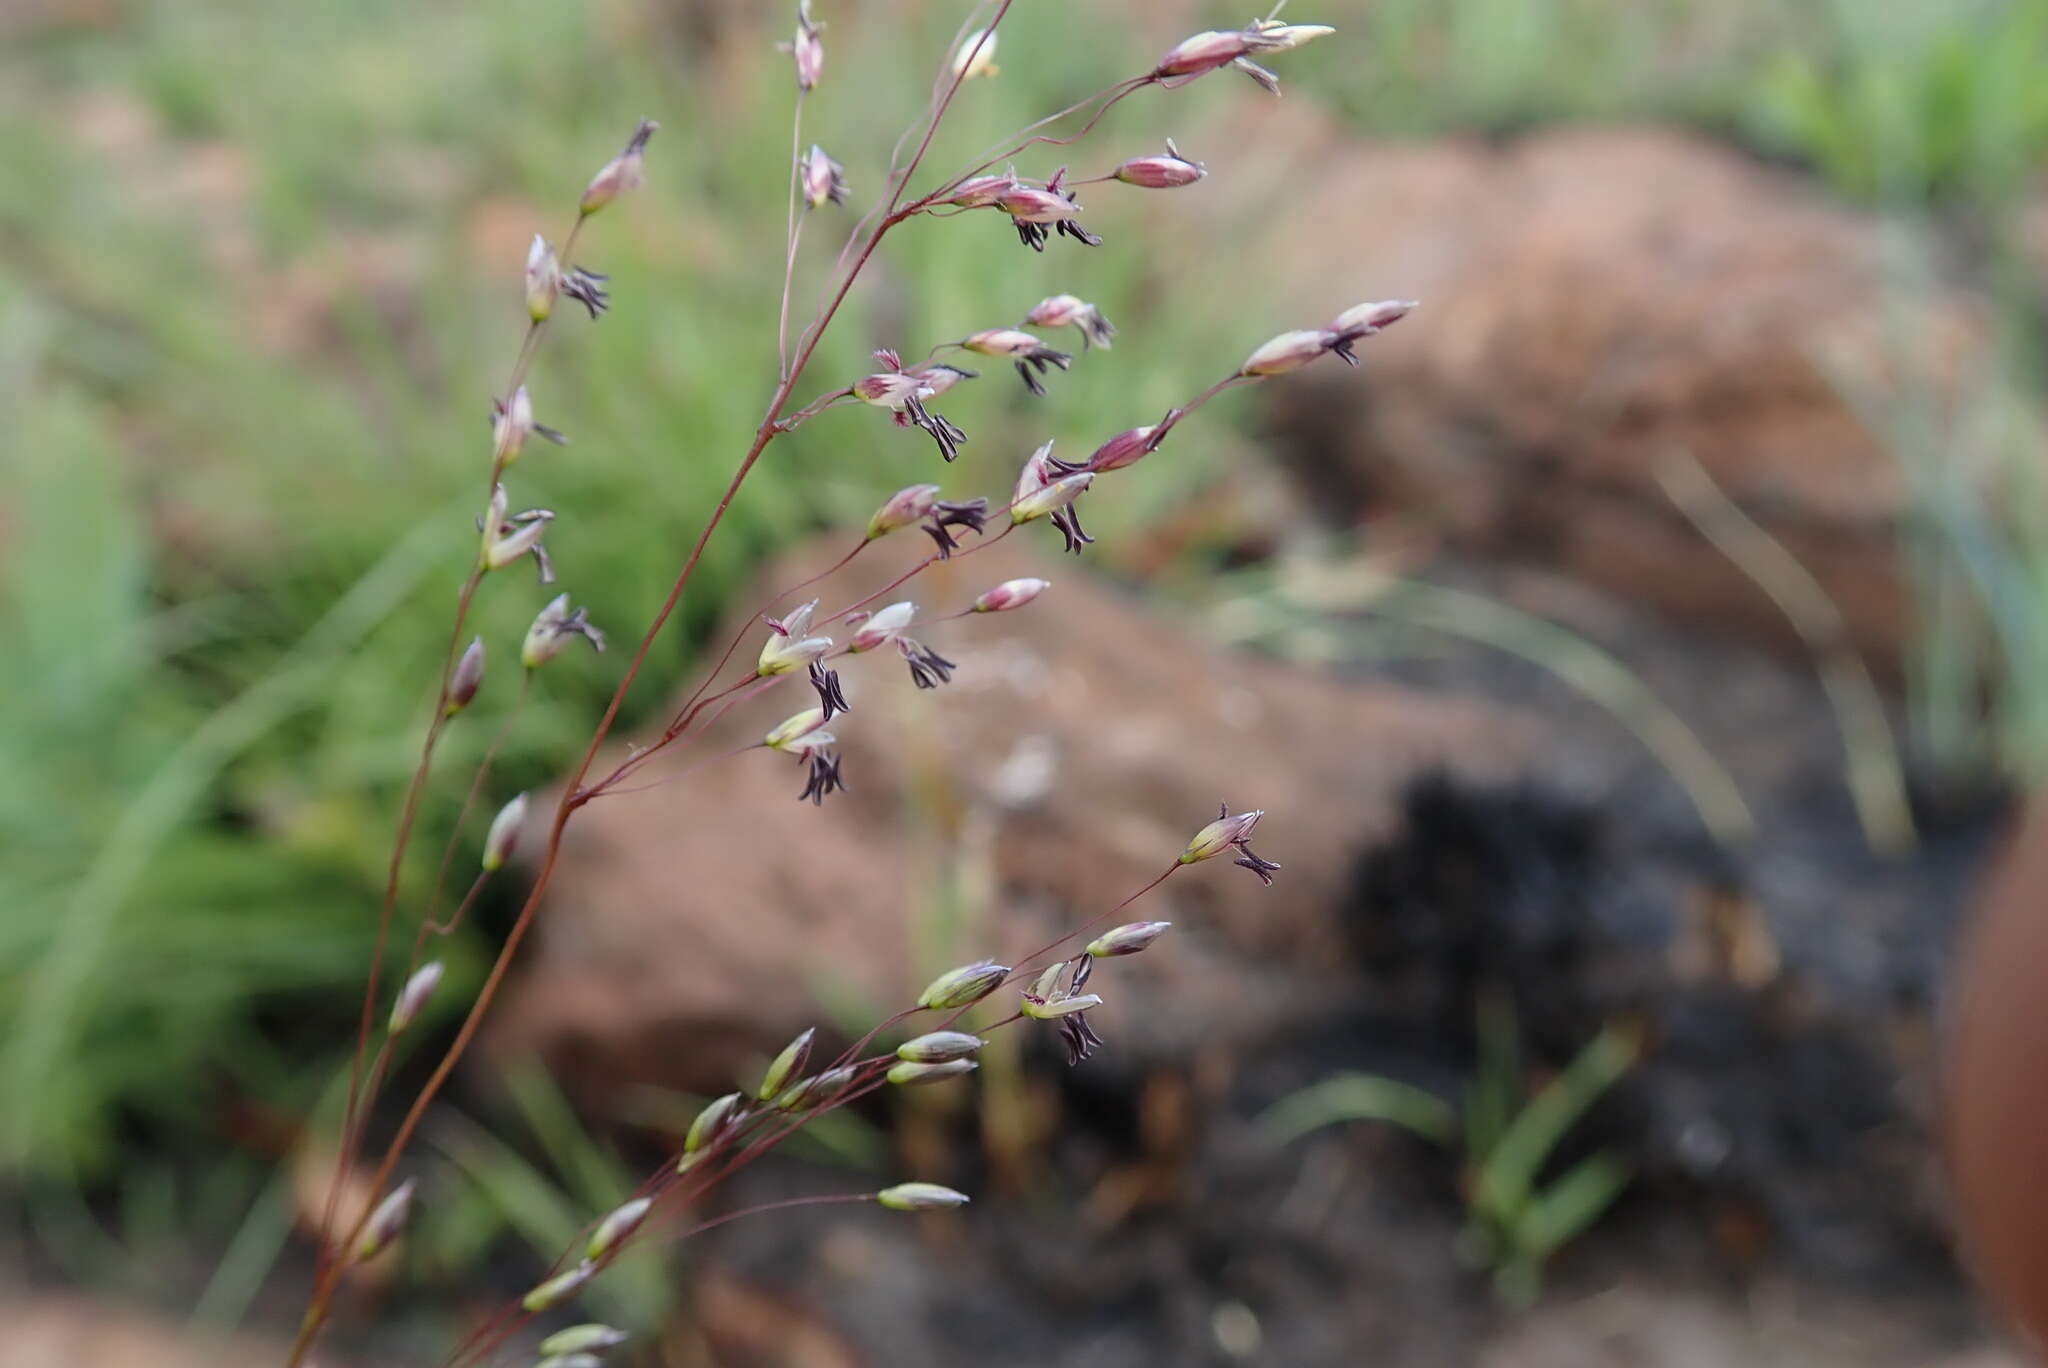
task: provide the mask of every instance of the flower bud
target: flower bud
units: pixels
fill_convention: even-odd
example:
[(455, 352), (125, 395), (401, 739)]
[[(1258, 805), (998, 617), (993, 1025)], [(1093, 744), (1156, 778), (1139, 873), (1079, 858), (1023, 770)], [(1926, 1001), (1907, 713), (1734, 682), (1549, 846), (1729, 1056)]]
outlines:
[(545, 321), (550, 315), (561, 286), (561, 274), (558, 259), (550, 244), (540, 235), (536, 233), (530, 246), (525, 268), (525, 282), (526, 302), (530, 318), (535, 322)]
[(993, 61), (999, 36), (991, 30), (977, 30), (965, 36), (955, 51), (951, 63), (952, 72), (962, 82), (984, 75), (992, 77), (1000, 73)]
[(1092, 454), (1085, 467), (1089, 471), (1099, 473), (1120, 469), (1137, 463), (1153, 450), (1151, 439), (1156, 425), (1147, 425), (1125, 431), (1109, 439)]
[(631, 1337), (626, 1332), (600, 1323), (586, 1323), (559, 1331), (543, 1340), (538, 1347), (541, 1354), (548, 1356), (595, 1352), (601, 1352), (618, 1346)]
[(861, 653), (885, 644), (896, 637), (911, 623), (916, 611), (915, 603), (901, 600), (876, 612), (860, 623), (847, 643), (850, 653)]
[(580, 211), (585, 217), (608, 205), (622, 193), (638, 188), (644, 181), (643, 155), (646, 144), (659, 127), (656, 122), (643, 119), (620, 155), (604, 166), (588, 185), (580, 202)]
[(357, 1259), (368, 1260), (381, 1252), (403, 1231), (409, 1220), (416, 1190), (416, 1179), (407, 1179), (390, 1192), (377, 1206), (365, 1224), (356, 1251)]
[(923, 1009), (945, 1010), (967, 1006), (979, 1001), (1000, 986), (1010, 972), (1009, 967), (989, 961), (982, 961), (951, 970), (939, 976), (918, 996), (917, 1005)]
[(792, 1040), (768, 1067), (755, 1094), (757, 1099), (766, 1101), (781, 1093), (791, 1077), (802, 1071), (810, 1056), (815, 1035), (815, 1028), (808, 1028)]
[(912, 525), (931, 513), (942, 487), (933, 483), (906, 487), (893, 495), (872, 517), (867, 529), (867, 539), (872, 540), (898, 529)]
[(1371, 335), (1400, 320), (1417, 307), (1417, 300), (1385, 300), (1358, 304), (1338, 315), (1329, 325), (1330, 331), (1361, 336)]
[(481, 868), (487, 872), (494, 872), (503, 867), (516, 848), (527, 813), (528, 800), (526, 793), (521, 793), (504, 805), (497, 814), (489, 827), (481, 860)]
[(1095, 477), (1094, 473), (1086, 471), (1057, 479), (1014, 503), (1010, 509), (1013, 524), (1022, 524), (1055, 512), (1073, 503), (1092, 483)]
[(857, 1076), (858, 1070), (850, 1065), (824, 1071), (800, 1080), (773, 1103), (780, 1111), (793, 1112), (819, 1106), (831, 1100), (850, 1086)]
[(1202, 74), (1228, 64), (1252, 50), (1255, 45), (1251, 37), (1242, 31), (1205, 31), (1190, 36), (1167, 53), (1160, 61), (1152, 74), (1157, 77), (1192, 76)]
[(965, 1059), (977, 1053), (986, 1043), (981, 1038), (959, 1031), (942, 1030), (925, 1034), (903, 1043), (895, 1052), (900, 1061), (921, 1063), (942, 1063)]
[(1237, 814), (1224, 816), (1206, 826), (1198, 832), (1178, 859), (1179, 864), (1189, 864), (1213, 858), (1247, 839), (1263, 814), (1263, 810), (1253, 810)]
[(1112, 175), (1119, 181), (1142, 188), (1161, 189), (1182, 187), (1200, 180), (1207, 174), (1204, 165), (1181, 158), (1173, 142), (1169, 138), (1166, 154), (1140, 157), (1128, 160), (1116, 168)]
[(485, 646), (480, 636), (473, 639), (458, 661), (449, 681), (444, 708), (446, 716), (453, 717), (472, 701), (480, 688), (485, 668)]
[(652, 1197), (643, 1197), (628, 1201), (614, 1210), (602, 1220), (594, 1232), (586, 1249), (586, 1258), (594, 1261), (602, 1258), (633, 1233), (643, 1223), (653, 1206)]
[(935, 1184), (920, 1182), (907, 1182), (878, 1192), (875, 1197), (879, 1203), (894, 1210), (914, 1212), (955, 1208), (970, 1202), (968, 1196), (950, 1188)]
[(403, 1032), (414, 1020), (435, 991), (444, 974), (444, 965), (439, 961), (430, 961), (412, 974), (396, 996), (388, 1028), (393, 1035)]
[(808, 741), (807, 749), (823, 744), (829, 744), (829, 738), (821, 743), (814, 734), (825, 724), (823, 707), (813, 707), (793, 715), (763, 737), (763, 744), (778, 751), (790, 751), (798, 741)]
[(530, 1312), (539, 1312), (551, 1309), (574, 1297), (591, 1280), (597, 1270), (595, 1265), (587, 1261), (534, 1287), (521, 1299), (521, 1307)]
[(1334, 334), (1321, 330), (1296, 330), (1277, 335), (1255, 350), (1242, 366), (1240, 373), (1246, 376), (1267, 376), (1285, 373), (1309, 364), (1330, 349), (1336, 339)]
[(719, 1097), (704, 1107), (693, 1121), (687, 1133), (684, 1148), (686, 1155), (695, 1155), (720, 1135), (731, 1124), (742, 1105), (741, 1093), (734, 1092)]
[(977, 176), (961, 183), (945, 204), (965, 208), (976, 208), (996, 205), (1004, 194), (1016, 186), (1014, 174)]
[(940, 1082), (975, 1071), (978, 1067), (977, 1061), (962, 1058), (939, 1062), (906, 1061), (895, 1064), (888, 1070), (887, 1079), (892, 1084), (900, 1086), (913, 1086)]
[(1147, 921), (1127, 924), (1116, 927), (1093, 940), (1085, 949), (1090, 957), (1105, 958), (1136, 954), (1146, 949), (1172, 926), (1167, 921)]
[(973, 612), (998, 612), (1011, 610), (1027, 605), (1051, 585), (1049, 581), (1037, 578), (1020, 578), (1003, 582), (978, 597), (973, 603)]

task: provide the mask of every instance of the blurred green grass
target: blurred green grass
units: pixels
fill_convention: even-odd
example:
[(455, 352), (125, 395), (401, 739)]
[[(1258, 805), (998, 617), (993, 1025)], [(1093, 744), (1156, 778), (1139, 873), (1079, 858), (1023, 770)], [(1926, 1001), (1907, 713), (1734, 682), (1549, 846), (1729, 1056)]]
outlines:
[[(0, 1161), (26, 1185), (134, 1186), (137, 1133), (221, 1159), (218, 1182), (150, 1177), (193, 1239), (230, 1230), (263, 1176), (236, 1156), (224, 1115), (247, 1098), (286, 1118), (312, 1108), (351, 1029), (396, 799), (414, 755), (485, 464), (484, 408), (518, 342), (517, 272), (527, 232), (561, 235), (570, 198), (643, 113), (662, 119), (647, 192), (596, 220), (584, 260), (614, 276), (616, 307), (595, 327), (573, 318), (551, 338), (532, 383), (542, 419), (568, 429), (574, 445), (533, 454), (514, 471), (514, 499), (562, 512), (550, 538), (567, 588), (617, 637), (645, 622), (752, 428), (768, 390), (790, 101), (781, 7), (492, 5), (199, 0), (122, 10), (109, 25), (48, 26), (0, 49), (0, 408), (9, 418), (0, 474), (0, 620), (10, 661), (1, 698), (0, 1063), (11, 1104)], [(1378, 133), (1505, 132), (1560, 119), (1678, 117), (1810, 166), (1844, 194), (1983, 224), (1992, 244), (2048, 145), (2048, 0), (1820, 0), (1793, 6), (1708, 0), (1331, 0), (1290, 14), (1340, 25), (1340, 37), (1288, 57), (1287, 84)], [(860, 373), (869, 346), (924, 344), (1015, 319), (1042, 295), (1067, 289), (1101, 303), (1125, 336), (1029, 402), (1000, 366), (945, 404), (975, 438), (948, 492), (1000, 491), (1023, 452), (1049, 434), (1074, 447), (1158, 415), (1281, 325), (1250, 296), (1162, 279), (1144, 203), (1102, 195), (1100, 250), (1023, 254), (1000, 223), (912, 224), (823, 349), (807, 394)], [(627, 716), (643, 717), (686, 672), (691, 649), (769, 549), (821, 526), (858, 524), (889, 489), (934, 475), (927, 445), (862, 413), (831, 415), (777, 448), (748, 486)], [(866, 198), (952, 27), (952, 9), (879, 0), (830, 14), (831, 71), (806, 118)], [(1076, 42), (1063, 6), (1035, 5), (1005, 26), (1000, 79), (971, 87), (932, 164), (949, 167), (1010, 129), (1103, 86), (1178, 36), (1170, 17), (1139, 13), (1109, 41)], [(1950, 509), (1928, 583), (1993, 603), (2012, 660), (2037, 657), (2042, 543)], [(619, 662), (571, 653), (551, 668), (499, 767), (501, 793), (547, 781), (582, 742)], [(1090, 523), (1132, 529), (1188, 498), (1244, 450), (1241, 409), (1219, 408), (1175, 461), (1134, 471)], [(542, 596), (519, 572), (489, 584), (477, 620), (501, 668), (446, 749), (439, 795), (456, 794), (509, 694), (503, 667)], [(1087, 165), (1267, 97), (1220, 79), (1120, 109)], [(1212, 180), (1173, 232), (1227, 234), (1238, 205)], [(1979, 643), (1930, 638), (1923, 678), (1972, 669)], [(813, 222), (799, 319), (844, 217)], [(430, 804), (417, 865), (429, 864), (448, 835), (450, 803)], [(2015, 339), (2036, 301), (2014, 285)]]

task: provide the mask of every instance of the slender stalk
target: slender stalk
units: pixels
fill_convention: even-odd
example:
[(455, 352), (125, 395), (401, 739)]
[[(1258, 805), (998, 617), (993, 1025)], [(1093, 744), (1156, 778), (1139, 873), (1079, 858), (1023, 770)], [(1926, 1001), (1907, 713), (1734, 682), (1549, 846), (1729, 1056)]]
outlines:
[[(369, 1184), (366, 1207), (340, 1245), (345, 1249), (354, 1246), (376, 1201), (390, 1184), (398, 1161), (431, 1104), (476, 1035), (531, 925), (559, 860), (563, 830), (574, 811), (593, 796), (582, 786), (653, 646), (681, 600), (709, 542), (763, 452), (780, 431), (781, 413), (828, 327), (886, 234), (916, 210), (899, 208), (903, 186), (916, 171), (963, 76), (956, 74), (877, 226), (822, 313), (803, 336), (795, 359), (772, 393), (765, 416), (628, 665), (582, 757), (564, 789), (551, 824), (543, 860), (532, 887), (476, 999), (450, 1047), (414, 1099)], [(326, 1320), (345, 1262), (335, 1257), (318, 1276), (307, 1315), (287, 1361), (287, 1368), (300, 1368)], [(1015, 0), (1002, 0), (987, 30), (992, 34)], [(363, 1040), (366, 1045), (373, 999), (366, 997)], [(379, 932), (379, 956), (390, 918), (387, 911)], [(522, 349), (521, 365), (530, 361), (532, 345)], [(464, 613), (473, 590), (464, 592)]]

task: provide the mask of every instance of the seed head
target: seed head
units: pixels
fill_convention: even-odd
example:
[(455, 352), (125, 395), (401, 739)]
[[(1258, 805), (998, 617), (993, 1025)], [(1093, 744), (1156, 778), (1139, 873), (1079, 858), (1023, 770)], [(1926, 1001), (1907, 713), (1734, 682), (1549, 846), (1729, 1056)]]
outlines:
[(1006, 581), (985, 592), (974, 601), (973, 611), (982, 613), (1007, 611), (1019, 608), (1031, 602), (1050, 586), (1050, 582), (1044, 579), (1027, 577)]
[(810, 1056), (815, 1035), (815, 1028), (808, 1028), (791, 1041), (769, 1066), (755, 1094), (758, 1100), (767, 1101), (781, 1093), (791, 1078), (802, 1071)]
[(964, 37), (954, 53), (951, 62), (951, 71), (963, 82), (981, 76), (995, 77), (1000, 72), (993, 60), (997, 47), (999, 34), (988, 30), (977, 30)]
[(439, 961), (430, 961), (412, 974), (396, 996), (388, 1027), (391, 1034), (395, 1035), (407, 1029), (433, 995), (444, 974), (444, 965)]
[(979, 1067), (974, 1059), (959, 1058), (941, 1062), (902, 1061), (890, 1067), (886, 1076), (891, 1084), (901, 1086), (916, 1086), (940, 1082), (975, 1071)]
[(444, 708), (445, 715), (452, 718), (472, 701), (480, 688), (485, 668), (485, 648), (481, 636), (473, 639), (460, 658), (449, 680)]
[(594, 1232), (586, 1248), (586, 1258), (593, 1261), (601, 1259), (627, 1238), (643, 1223), (653, 1206), (652, 1197), (643, 1197), (629, 1201), (615, 1209), (602, 1220)]
[(1337, 344), (1337, 334), (1324, 330), (1299, 330), (1283, 333), (1269, 340), (1254, 351), (1241, 368), (1240, 374), (1247, 376), (1268, 376), (1286, 373), (1311, 363)]
[(898, 529), (912, 525), (931, 513), (942, 488), (937, 483), (908, 486), (894, 495), (873, 515), (868, 526), (867, 539), (872, 540)]
[(631, 1337), (626, 1332), (600, 1323), (586, 1323), (559, 1331), (542, 1340), (538, 1347), (541, 1354), (547, 1356), (600, 1352), (616, 1347)]
[(1156, 448), (1152, 439), (1156, 428), (1153, 424), (1128, 430), (1113, 437), (1096, 449), (1082, 469), (1098, 473), (1116, 470), (1135, 464)]
[(409, 1221), (416, 1191), (416, 1180), (409, 1178), (392, 1190), (377, 1206), (365, 1224), (356, 1251), (358, 1260), (367, 1260), (377, 1255), (402, 1233)]
[(1181, 157), (1173, 141), (1168, 139), (1166, 154), (1134, 158), (1121, 164), (1112, 174), (1119, 181), (1143, 188), (1157, 189), (1176, 188), (1195, 183), (1207, 174), (1203, 165)]
[(586, 1261), (532, 1288), (522, 1299), (521, 1306), (529, 1312), (539, 1312), (551, 1309), (574, 1297), (590, 1281), (597, 1271), (596, 1264)]
[(1146, 921), (1118, 926), (1098, 937), (1087, 946), (1085, 953), (1094, 958), (1118, 957), (1138, 953), (1146, 949), (1170, 928), (1171, 923), (1163, 921)]
[(808, 204), (815, 210), (828, 201), (843, 205), (848, 194), (848, 185), (844, 175), (844, 168), (829, 156), (820, 145), (813, 144), (808, 154), (800, 163), (803, 191)]
[(908, 600), (888, 605), (860, 623), (849, 640), (848, 650), (854, 654), (874, 649), (894, 639), (909, 626), (915, 615), (916, 605)]
[(1010, 972), (1009, 967), (990, 961), (983, 961), (949, 970), (932, 981), (916, 1000), (920, 1009), (947, 1010), (967, 1006), (979, 1001), (1000, 986)]
[(550, 315), (561, 285), (560, 267), (553, 248), (541, 235), (536, 234), (530, 246), (525, 268), (526, 302), (530, 318), (536, 322), (545, 321)]
[(589, 183), (580, 202), (580, 212), (586, 216), (604, 208), (621, 194), (639, 187), (644, 182), (644, 150), (648, 141), (660, 126), (653, 121), (642, 119), (622, 153), (606, 164)]
[(959, 1031), (942, 1030), (919, 1036), (900, 1045), (895, 1052), (900, 1061), (933, 1064), (965, 1059), (977, 1053), (986, 1044), (981, 1038)]
[(911, 1212), (937, 1210), (954, 1208), (968, 1203), (970, 1199), (967, 1195), (941, 1185), (919, 1182), (908, 1182), (875, 1193), (875, 1198), (881, 1205), (895, 1210)]
[(503, 867), (516, 848), (527, 813), (528, 801), (526, 793), (521, 793), (504, 805), (494, 818), (488, 830), (481, 861), (482, 870), (493, 873)]

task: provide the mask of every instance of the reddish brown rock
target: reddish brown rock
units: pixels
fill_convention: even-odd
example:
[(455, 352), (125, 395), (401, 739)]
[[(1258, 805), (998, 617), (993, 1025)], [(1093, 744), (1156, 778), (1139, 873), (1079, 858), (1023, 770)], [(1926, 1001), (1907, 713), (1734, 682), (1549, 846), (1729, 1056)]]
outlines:
[[(1013, 543), (936, 570), (913, 585), (932, 617), (952, 611), (997, 580), (1037, 572), (1055, 587), (1026, 609), (933, 627), (928, 642), (962, 665), (951, 687), (918, 693), (892, 651), (843, 662), (856, 714), (836, 724), (852, 790), (816, 809), (795, 800), (803, 775), (791, 759), (756, 750), (692, 771), (679, 782), (593, 802), (572, 825), (539, 937), (488, 1036), (498, 1052), (539, 1049), (579, 1079), (629, 1077), (720, 1088), (744, 1062), (813, 1020), (857, 1026), (905, 1002), (934, 970), (985, 954), (1019, 956), (1103, 911), (1168, 866), (1220, 801), (1268, 810), (1254, 847), (1286, 866), (1272, 889), (1222, 860), (1186, 869), (1124, 918), (1171, 918), (1178, 930), (1144, 955), (1114, 966), (1128, 1003), (1100, 1014), (1099, 1028), (1123, 1042), (1229, 1038), (1307, 1012), (1338, 980), (1336, 934), (1327, 917), (1362, 837), (1392, 827), (1397, 793), (1418, 773), (1440, 765), (1475, 778), (1504, 778), (1528, 751), (1532, 731), (1512, 715), (1382, 684), (1352, 686), (1202, 646), (1180, 629), (1091, 581), (1078, 566), (1050, 564)], [(798, 677), (720, 722), (678, 765), (749, 742), (813, 698)], [(828, 608), (877, 587), (901, 568), (907, 548), (887, 544), (825, 595)], [(789, 584), (813, 567), (798, 559), (771, 578)]]
[[(1919, 404), (1941, 431), (1986, 359), (1978, 300), (1939, 281), (1938, 263), (1897, 224), (1834, 203), (1809, 181), (1695, 137), (1658, 131), (1557, 131), (1498, 146), (1463, 141), (1387, 146), (1344, 141), (1296, 113), (1268, 112), (1288, 127), (1224, 143), (1258, 149), (1258, 165), (1215, 168), (1284, 190), (1299, 209), (1272, 218), (1262, 248), (1272, 295), (1304, 318), (1320, 317), (1333, 300), (1417, 297), (1424, 309), (1363, 348), (1364, 376), (1312, 370), (1269, 393), (1302, 477), (1360, 517), (1392, 513), (1424, 523), (1454, 542), (1553, 566), (1688, 618), (1789, 641), (1785, 619), (1749, 577), (1706, 543), (1659, 486), (1659, 463), (1688, 454), (1801, 561), (1838, 605), (1857, 644), (1889, 662), (1908, 630), (1895, 542), (1907, 495), (1885, 427)], [(1946, 471), (1968, 470), (1972, 455), (1960, 439), (1940, 453)], [(1302, 147), (1298, 163), (1273, 150)]]

